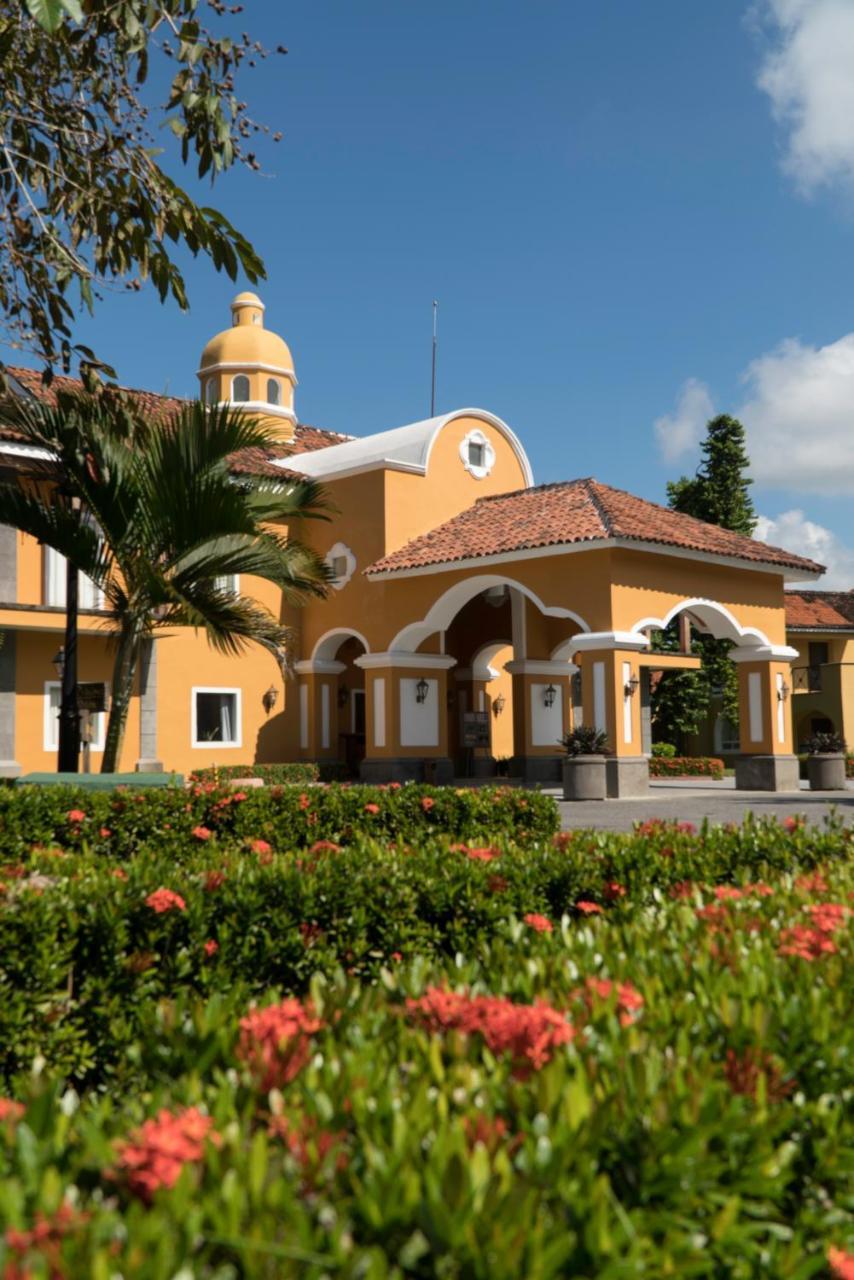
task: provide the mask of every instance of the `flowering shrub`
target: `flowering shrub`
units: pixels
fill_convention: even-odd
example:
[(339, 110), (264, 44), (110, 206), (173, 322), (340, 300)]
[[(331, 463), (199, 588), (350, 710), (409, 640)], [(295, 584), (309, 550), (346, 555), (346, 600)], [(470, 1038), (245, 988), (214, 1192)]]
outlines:
[(194, 771), (188, 776), (191, 782), (222, 784), (234, 779), (249, 778), (259, 778), (271, 785), (301, 784), (317, 782), (320, 776), (320, 771), (317, 764), (309, 762), (290, 762), (284, 763), (209, 766)]
[(650, 778), (675, 777), (701, 777), (719, 780), (724, 777), (724, 761), (718, 758), (704, 757), (653, 756), (649, 761)]
[(320, 1030), (323, 1024), (313, 1013), (310, 1005), (305, 1008), (297, 999), (288, 999), (279, 1004), (252, 1011), (241, 1019), (238, 1056), (248, 1066), (260, 1088), (265, 1091), (286, 1086), (301, 1071), (308, 1061), (311, 1053), (311, 1036)]
[(202, 1161), (206, 1139), (217, 1140), (217, 1136), (211, 1134), (212, 1120), (193, 1106), (174, 1113), (164, 1109), (131, 1133), (129, 1137), (116, 1145), (116, 1175), (126, 1177), (130, 1190), (136, 1195), (148, 1202), (158, 1189), (173, 1187), (186, 1163)]

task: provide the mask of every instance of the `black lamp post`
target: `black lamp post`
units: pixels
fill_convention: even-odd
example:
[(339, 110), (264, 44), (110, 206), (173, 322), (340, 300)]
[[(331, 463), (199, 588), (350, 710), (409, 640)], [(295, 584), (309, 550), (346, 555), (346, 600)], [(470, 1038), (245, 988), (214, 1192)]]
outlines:
[[(80, 734), (80, 720), (77, 702), (78, 662), (78, 594), (79, 574), (77, 568), (67, 559), (66, 566), (66, 612), (64, 646), (60, 651), (62, 658), (61, 670), (57, 661), (61, 681), (59, 723), (58, 772), (79, 772)], [(72, 509), (79, 509), (79, 499), (60, 488), (60, 493), (71, 505)]]

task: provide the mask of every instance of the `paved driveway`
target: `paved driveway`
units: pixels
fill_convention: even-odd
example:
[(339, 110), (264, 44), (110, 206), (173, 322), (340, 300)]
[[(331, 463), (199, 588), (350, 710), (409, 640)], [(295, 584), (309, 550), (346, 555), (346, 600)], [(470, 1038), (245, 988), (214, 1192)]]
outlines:
[(732, 778), (719, 782), (652, 782), (648, 798), (564, 803), (557, 791), (550, 792), (558, 797), (563, 829), (591, 828), (618, 831), (631, 831), (635, 823), (658, 817), (668, 820), (692, 822), (699, 826), (705, 819), (714, 824), (740, 823), (748, 812), (758, 816), (770, 816), (780, 821), (789, 816), (803, 816), (808, 823), (821, 824), (834, 811), (846, 824), (854, 824), (854, 784), (842, 792), (817, 793), (805, 789), (797, 793), (781, 793), (736, 791)]

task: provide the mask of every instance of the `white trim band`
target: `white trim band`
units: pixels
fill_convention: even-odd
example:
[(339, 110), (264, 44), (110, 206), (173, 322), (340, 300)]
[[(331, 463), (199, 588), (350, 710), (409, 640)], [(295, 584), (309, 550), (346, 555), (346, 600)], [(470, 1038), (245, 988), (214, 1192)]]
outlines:
[(457, 659), (449, 655), (423, 654), (412, 652), (387, 652), (385, 653), (365, 654), (355, 659), (353, 664), (364, 670), (370, 670), (380, 668), (400, 668), (434, 670), (447, 670), (456, 665)]

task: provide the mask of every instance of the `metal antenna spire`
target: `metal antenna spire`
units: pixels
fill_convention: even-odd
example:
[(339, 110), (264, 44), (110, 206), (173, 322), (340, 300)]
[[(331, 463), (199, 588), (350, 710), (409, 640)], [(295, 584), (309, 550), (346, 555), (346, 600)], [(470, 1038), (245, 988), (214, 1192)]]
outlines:
[(431, 401), (431, 410), (430, 414), (431, 418), (435, 416), (436, 386), (437, 355), (438, 333), (438, 301), (434, 299), (432, 304), (433, 312), (432, 360)]

